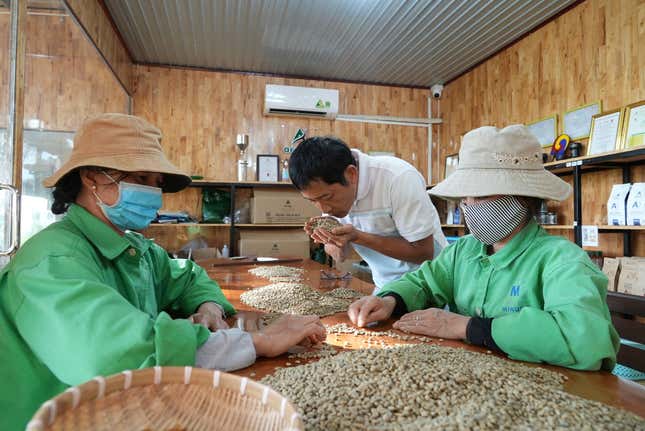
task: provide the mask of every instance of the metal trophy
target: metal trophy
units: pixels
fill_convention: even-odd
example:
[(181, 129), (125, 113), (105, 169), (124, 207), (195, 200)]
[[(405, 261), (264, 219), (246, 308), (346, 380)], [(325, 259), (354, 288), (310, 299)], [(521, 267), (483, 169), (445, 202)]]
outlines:
[(246, 134), (237, 134), (236, 142), (236, 146), (240, 149), (240, 157), (238, 161), (238, 181), (247, 181), (247, 172), (248, 162), (246, 159), (246, 150), (249, 144), (249, 136)]

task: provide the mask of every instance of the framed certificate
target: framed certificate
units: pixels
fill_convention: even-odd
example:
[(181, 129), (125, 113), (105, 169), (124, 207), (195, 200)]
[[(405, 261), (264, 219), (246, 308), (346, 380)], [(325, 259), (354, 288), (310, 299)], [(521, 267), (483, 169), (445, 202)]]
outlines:
[(543, 148), (546, 147), (551, 147), (557, 136), (557, 114), (527, 124), (527, 127), (532, 134), (537, 138)]
[(623, 108), (595, 115), (592, 118), (590, 137), (587, 148), (587, 155), (604, 153), (616, 150), (620, 147), (620, 142), (623, 113)]
[(625, 109), (625, 115), (622, 137), (622, 143), (621, 148), (626, 149), (645, 145), (645, 100), (629, 105)]
[(590, 135), (592, 117), (595, 115), (600, 113), (602, 109), (601, 102), (597, 101), (565, 112), (563, 116), (563, 133), (569, 135), (572, 140), (586, 138)]
[(279, 177), (279, 155), (257, 155), (257, 159), (256, 163), (257, 169), (257, 180), (261, 182), (263, 181), (270, 182), (277, 182)]
[(456, 169), (458, 165), (459, 159), (459, 154), (457, 153), (458, 154), (447, 155), (445, 161), (444, 179), (451, 175)]

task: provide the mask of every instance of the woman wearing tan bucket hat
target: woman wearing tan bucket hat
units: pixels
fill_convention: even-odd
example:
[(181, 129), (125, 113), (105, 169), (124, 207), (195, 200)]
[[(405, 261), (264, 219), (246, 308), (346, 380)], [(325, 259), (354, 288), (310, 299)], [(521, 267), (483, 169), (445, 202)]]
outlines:
[[(75, 135), (72, 157), (44, 185), (55, 188), (52, 212), (66, 216), (28, 240), (0, 275), (0, 351), (4, 354), (0, 371), (0, 411), (4, 412), (1, 429), (22, 429), (41, 403), (71, 386), (77, 385), (98, 375), (109, 375), (123, 370), (162, 365), (190, 365), (228, 370), (249, 366), (259, 356), (275, 356), (307, 338), (316, 341), (323, 340), (326, 332), (316, 316), (284, 318), (259, 332), (249, 333), (228, 327), (222, 318), (235, 312), (215, 282), (198, 266), (189, 261), (170, 259), (162, 248), (134, 231), (145, 228), (153, 219), (161, 205), (161, 192), (177, 192), (190, 184), (190, 178), (175, 167), (164, 156), (160, 144), (161, 134), (157, 128), (140, 118), (121, 114), (103, 114), (86, 121)], [(173, 320), (166, 311), (186, 318)]]
[[(449, 245), (434, 261), (424, 263), (420, 269), (384, 286), (377, 297), (364, 297), (352, 304), (348, 313), (352, 321), (360, 326), (396, 315), (403, 315), (394, 327), (405, 331), (443, 338), (460, 339), (504, 353), (513, 359), (547, 363), (583, 370), (611, 370), (614, 366), (620, 339), (612, 325), (606, 303), (607, 278), (578, 246), (561, 237), (549, 235), (534, 221), (533, 214), (541, 199), (564, 200), (570, 193), (570, 186), (543, 168), (540, 144), (523, 125), (513, 125), (500, 130), (494, 127), (482, 127), (464, 135), (457, 171), (432, 189), (432, 194), (447, 199), (460, 200), (470, 234)], [(442, 310), (448, 304), (450, 311)]]

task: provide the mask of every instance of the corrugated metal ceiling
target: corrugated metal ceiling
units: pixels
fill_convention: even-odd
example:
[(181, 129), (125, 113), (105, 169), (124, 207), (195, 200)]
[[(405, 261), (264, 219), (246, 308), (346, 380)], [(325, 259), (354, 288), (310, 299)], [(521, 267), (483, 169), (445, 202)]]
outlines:
[(135, 61), (141, 63), (187, 66), (315, 78), (427, 87), (452, 79), (559, 12), (577, 0), (250, 0), (104, 0)]

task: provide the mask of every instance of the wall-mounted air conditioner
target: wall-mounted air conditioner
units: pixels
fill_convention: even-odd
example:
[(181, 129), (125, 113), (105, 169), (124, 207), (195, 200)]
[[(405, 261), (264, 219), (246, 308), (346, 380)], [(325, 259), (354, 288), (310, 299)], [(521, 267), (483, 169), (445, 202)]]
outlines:
[(295, 116), (314, 117), (330, 119), (334, 119), (338, 112), (339, 91), (335, 90), (305, 87), (278, 85), (266, 84), (264, 113), (267, 115), (282, 115)]

